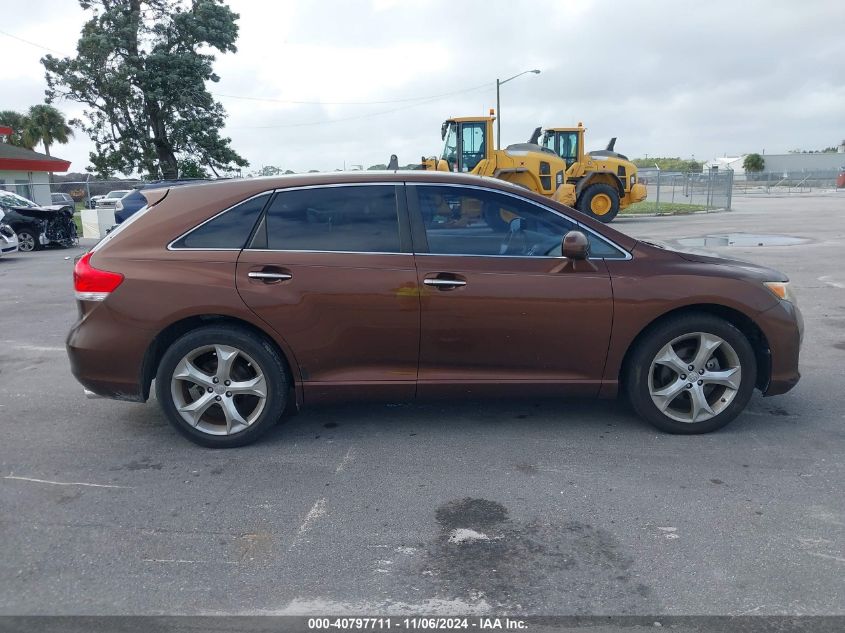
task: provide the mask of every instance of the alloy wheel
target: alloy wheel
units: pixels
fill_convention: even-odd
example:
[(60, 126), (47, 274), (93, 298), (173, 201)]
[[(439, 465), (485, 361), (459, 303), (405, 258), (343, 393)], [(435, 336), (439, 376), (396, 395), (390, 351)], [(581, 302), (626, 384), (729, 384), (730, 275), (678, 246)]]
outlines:
[(33, 235), (28, 233), (23, 233), (19, 235), (18, 234), (19, 250), (25, 252), (31, 252), (35, 250), (35, 239)]
[(662, 347), (652, 361), (648, 376), (649, 393), (654, 404), (661, 413), (676, 421), (691, 424), (708, 420), (718, 415), (728, 407), (737, 395), (742, 379), (742, 367), (737, 353), (729, 343), (715, 334), (703, 332), (694, 332), (677, 337)]
[(247, 353), (235, 347), (224, 345), (207, 345), (193, 350), (184, 356), (176, 365), (171, 380), (171, 394), (178, 413), (187, 423), (198, 430), (211, 435), (231, 435), (243, 431), (257, 420), (266, 405), (268, 388), (264, 371)]

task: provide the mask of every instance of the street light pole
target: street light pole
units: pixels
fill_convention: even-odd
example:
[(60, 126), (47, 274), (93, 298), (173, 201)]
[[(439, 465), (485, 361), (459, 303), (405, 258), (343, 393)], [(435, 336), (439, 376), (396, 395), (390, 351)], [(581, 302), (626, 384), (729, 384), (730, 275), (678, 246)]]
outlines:
[(531, 73), (534, 74), (539, 74), (540, 70), (536, 69), (524, 71), (504, 80), (499, 80), (497, 77), (496, 84), (496, 99), (497, 133), (496, 144), (497, 150), (501, 148), (501, 119), (500, 96), (500, 86), (525, 74)]

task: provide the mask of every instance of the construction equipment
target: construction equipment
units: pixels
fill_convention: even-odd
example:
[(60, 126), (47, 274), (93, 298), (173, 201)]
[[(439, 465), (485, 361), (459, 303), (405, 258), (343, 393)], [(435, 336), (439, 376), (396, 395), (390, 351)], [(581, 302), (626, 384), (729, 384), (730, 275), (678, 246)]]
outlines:
[[(585, 129), (580, 121), (577, 127), (569, 128), (560, 127), (548, 128), (542, 132), (541, 146), (552, 151), (566, 162), (566, 182), (555, 194), (556, 199), (591, 215), (604, 222), (611, 222), (620, 210), (634, 203), (644, 200), (647, 194), (645, 186), (637, 181), (637, 167), (623, 155), (614, 151), (616, 137), (612, 138), (605, 150), (584, 152)], [(537, 128), (532, 136), (534, 143), (540, 138), (541, 128)]]
[(610, 145), (607, 150), (584, 155), (583, 150), (584, 128), (554, 128), (546, 131), (542, 145), (538, 143), (542, 130), (538, 128), (528, 143), (509, 145), (503, 150), (493, 150), (493, 124), (495, 118), (491, 109), (491, 116), (451, 118), (445, 121), (440, 129), (444, 147), (440, 157), (423, 158), (421, 167), (425, 169), (462, 172), (502, 179), (524, 187), (578, 209), (604, 222), (611, 222), (621, 208), (645, 198), (646, 191), (644, 186), (636, 182), (636, 167), (621, 155), (615, 153)]

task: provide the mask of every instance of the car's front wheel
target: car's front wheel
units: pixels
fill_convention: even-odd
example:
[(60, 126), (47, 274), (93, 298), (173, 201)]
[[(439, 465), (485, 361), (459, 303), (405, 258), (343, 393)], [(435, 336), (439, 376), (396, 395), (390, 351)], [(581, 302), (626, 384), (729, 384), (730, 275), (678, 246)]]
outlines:
[(32, 252), (40, 249), (40, 245), (36, 236), (35, 233), (28, 229), (21, 229), (17, 234), (19, 250), (23, 252)]
[(631, 354), (626, 371), (626, 391), (636, 412), (655, 426), (670, 433), (687, 434), (706, 433), (723, 427), (740, 414), (750, 400), (756, 381), (756, 363), (753, 349), (744, 334), (729, 322), (707, 314), (691, 315), (668, 319), (652, 328)]
[(201, 328), (187, 333), (172, 344), (162, 357), (156, 377), (156, 395), (168, 419), (179, 432), (200, 445), (218, 448), (241, 446), (252, 442), (272, 427), (281, 417), (288, 400), (289, 380), (284, 363), (272, 345), (262, 337), (240, 328), (222, 325)]

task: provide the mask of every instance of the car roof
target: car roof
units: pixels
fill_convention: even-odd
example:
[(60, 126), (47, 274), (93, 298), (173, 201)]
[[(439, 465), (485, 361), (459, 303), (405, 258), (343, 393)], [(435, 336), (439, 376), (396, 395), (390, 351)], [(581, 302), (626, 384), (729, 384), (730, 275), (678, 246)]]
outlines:
[[(148, 189), (193, 184), (197, 184), (207, 182), (217, 182), (207, 179), (192, 178), (190, 179), (184, 179), (164, 180), (152, 181), (140, 184), (134, 188), (134, 191), (138, 191)], [(218, 179), (221, 180), (228, 180), (226, 179)]]

